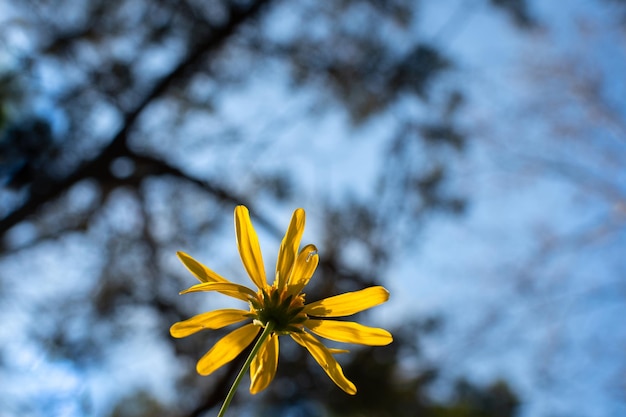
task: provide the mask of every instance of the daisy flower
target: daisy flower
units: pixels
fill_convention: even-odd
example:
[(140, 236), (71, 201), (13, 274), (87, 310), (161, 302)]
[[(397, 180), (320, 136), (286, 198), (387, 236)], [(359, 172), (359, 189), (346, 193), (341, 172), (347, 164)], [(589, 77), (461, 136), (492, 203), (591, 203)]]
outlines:
[(247, 323), (224, 336), (197, 362), (197, 372), (202, 375), (208, 375), (233, 360), (257, 338), (256, 344), (246, 364), (250, 369), (250, 393), (255, 394), (265, 389), (275, 377), (279, 355), (279, 336), (288, 335), (307, 350), (335, 384), (349, 394), (356, 394), (356, 386), (347, 379), (333, 354), (348, 351), (327, 348), (316, 336), (338, 342), (375, 346), (387, 345), (393, 341), (391, 334), (384, 329), (369, 327), (351, 321), (337, 320), (338, 317), (349, 316), (388, 301), (389, 293), (384, 287), (376, 286), (327, 298), (307, 304), (303, 290), (315, 272), (319, 259), (316, 247), (310, 244), (298, 251), (305, 224), (305, 213), (303, 209), (295, 210), (278, 252), (274, 282), (270, 286), (267, 281), (258, 238), (251, 222), (248, 208), (240, 205), (235, 208), (235, 227), (237, 244), (242, 263), (256, 289), (229, 281), (183, 252), (176, 253), (183, 264), (201, 282), (180, 293), (215, 291), (245, 302), (250, 309), (221, 309), (200, 314), (171, 326), (170, 333), (174, 338), (182, 338), (203, 330), (219, 329), (242, 321)]

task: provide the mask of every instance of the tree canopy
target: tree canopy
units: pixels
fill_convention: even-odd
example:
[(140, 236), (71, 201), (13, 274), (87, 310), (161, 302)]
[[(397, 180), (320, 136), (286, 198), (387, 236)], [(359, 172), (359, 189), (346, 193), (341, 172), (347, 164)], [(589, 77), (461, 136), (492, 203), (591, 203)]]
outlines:
[[(337, 2), (261, 0), (95, 0), (29, 0), (0, 5), (5, 12), (0, 29), (0, 191), (0, 313), (7, 324), (0, 349), (0, 379), (21, 382), (0, 390), (0, 401), (16, 415), (104, 415), (122, 417), (212, 415), (224, 397), (243, 359), (206, 378), (196, 374), (194, 363), (224, 333), (221, 329), (174, 341), (167, 332), (172, 323), (223, 304), (220, 294), (177, 296), (194, 281), (175, 258), (180, 249), (233, 280), (245, 281), (232, 230), (232, 210), (238, 203), (248, 206), (260, 234), (266, 263), (274, 257), (291, 211), (304, 206), (309, 217), (305, 243), (315, 243), (320, 251), (320, 265), (306, 297), (311, 300), (388, 282), (400, 255), (419, 265), (424, 232), (435, 218), (460, 219), (471, 209), (475, 192), (462, 168), (481, 140), (498, 151), (509, 146), (488, 138), (498, 136), (500, 124), (484, 126), (472, 118), (475, 92), (466, 82), (463, 58), (450, 45), (473, 6), (455, 4), (440, 6), (445, 18), (432, 22), (428, 2), (405, 0), (342, 0)], [(383, 348), (357, 348), (337, 358), (360, 390), (356, 397), (344, 397), (298, 345), (282, 344), (278, 375), (266, 393), (253, 397), (241, 388), (233, 404), (241, 414), (298, 416), (367, 416), (504, 417), (517, 415), (521, 396), (505, 378), (439, 377), (453, 364), (431, 361), (423, 342), (447, 331), (441, 312), (402, 315), (393, 305), (378, 315), (368, 312), (368, 319), (391, 328), (395, 342)], [(537, 35), (542, 24), (525, 0), (479, 2), (520, 37)], [(612, 197), (623, 203), (623, 185), (614, 184)], [(402, 276), (409, 294), (414, 276)], [(620, 107), (616, 120), (626, 120)]]

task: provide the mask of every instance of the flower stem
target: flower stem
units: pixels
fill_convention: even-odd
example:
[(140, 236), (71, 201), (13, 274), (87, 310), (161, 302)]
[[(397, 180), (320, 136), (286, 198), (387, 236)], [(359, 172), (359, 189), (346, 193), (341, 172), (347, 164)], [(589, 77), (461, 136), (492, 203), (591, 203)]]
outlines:
[(271, 333), (274, 327), (274, 323), (270, 321), (266, 324), (264, 329), (254, 346), (232, 385), (220, 410), (217, 417), (223, 417), (233, 398), (238, 386), (249, 368), (253, 360), (263, 343)]

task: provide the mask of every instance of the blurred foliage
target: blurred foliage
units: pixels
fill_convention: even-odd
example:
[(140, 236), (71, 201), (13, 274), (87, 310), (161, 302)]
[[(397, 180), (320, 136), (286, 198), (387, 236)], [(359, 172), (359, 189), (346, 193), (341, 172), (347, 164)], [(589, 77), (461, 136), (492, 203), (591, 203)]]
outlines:
[(116, 405), (111, 414), (111, 417), (136, 417), (159, 416), (168, 415), (169, 413), (166, 408), (148, 393), (140, 391), (133, 395), (123, 399), (120, 403)]
[(1, 164), (2, 170), (0, 174), (5, 180), (6, 187), (17, 190), (35, 183), (36, 178), (48, 178), (53, 172), (51, 162), (54, 158), (57, 146), (54, 142), (51, 126), (47, 121), (40, 118), (36, 118), (9, 124), (5, 130), (0, 145)]
[[(235, 203), (249, 204), (259, 228), (277, 240), (282, 232), (254, 202), (264, 201), (263, 207), (293, 207), (306, 195), (295, 181), (298, 165), (261, 165), (261, 159), (279, 161), (284, 151), (248, 128), (260, 124), (252, 115), (245, 124), (231, 123), (224, 115), (228, 100), (264, 76), (284, 82), (292, 94), (310, 95), (313, 104), (285, 121), (274, 121), (268, 136), (279, 137), (300, 119), (312, 120), (324, 113), (344, 112), (356, 128), (392, 115), (386, 129), (385, 164), (377, 173), (377, 186), (370, 196), (347, 196), (338, 202), (328, 195), (319, 196), (318, 216), (325, 228), (318, 231), (323, 259), (308, 297), (314, 299), (380, 282), (395, 247), (415, 242), (427, 213), (464, 213), (466, 198), (449, 185), (450, 167), (465, 148), (466, 136), (455, 120), (464, 103), (461, 89), (436, 88), (444, 75), (455, 68), (453, 60), (437, 45), (415, 36), (420, 3), (412, 0), (344, 0), (339, 2), (250, 0), (246, 1), (95, 0), (32, 1), (11, 4), (15, 17), (4, 22), (3, 33), (18, 32), (28, 41), (6, 49), (18, 67), (3, 79), (19, 80), (1, 84), (0, 211), (1, 255), (6, 258), (50, 245), (59, 248), (70, 238), (83, 239), (97, 254), (88, 285), (49, 302), (32, 305), (28, 315), (45, 318), (45, 326), (34, 320), (24, 333), (45, 352), (46, 361), (70, 362), (81, 369), (97, 368), (116, 346), (123, 346), (150, 324), (151, 334), (170, 349), (181, 371), (176, 379), (175, 410), (146, 391), (129, 389), (109, 415), (133, 417), (153, 415), (200, 416), (220, 403), (239, 365), (238, 361), (210, 378), (197, 377), (193, 364), (222, 332), (172, 342), (167, 331), (173, 322), (200, 312), (200, 298), (181, 300), (176, 293), (189, 284), (189, 277), (169, 266), (175, 250), (214, 251), (233, 242), (206, 241), (222, 231)], [(341, 361), (362, 392), (354, 398), (338, 395), (321, 371), (300, 351), (285, 347), (276, 383), (253, 404), (277, 416), (294, 406), (303, 415), (366, 416), (514, 416), (516, 399), (503, 382), (485, 389), (461, 381), (447, 403), (433, 401), (427, 389), (437, 376), (437, 368), (406, 372), (401, 363), (408, 358), (420, 365), (419, 339), (427, 326), (416, 323), (395, 330), (396, 341), (385, 349), (357, 349)], [(520, 2), (494, 2), (526, 24), (529, 19)], [(213, 158), (203, 170), (191, 167), (194, 154)], [(4, 93), (16, 85), (28, 85), (20, 99)], [(26, 241), (16, 238), (16, 229), (27, 224), (31, 233)], [(401, 112), (396, 109), (406, 101), (425, 111)], [(11, 285), (9, 277), (1, 276), (1, 288)], [(42, 101), (52, 111), (34, 111)], [(358, 267), (353, 261), (355, 248), (361, 253)], [(250, 170), (232, 169), (235, 160)], [(269, 158), (256, 155), (269, 149)]]
[(527, 0), (491, 0), (492, 4), (500, 8), (510, 15), (510, 16), (517, 25), (524, 28), (529, 28), (537, 25), (537, 23), (530, 12)]

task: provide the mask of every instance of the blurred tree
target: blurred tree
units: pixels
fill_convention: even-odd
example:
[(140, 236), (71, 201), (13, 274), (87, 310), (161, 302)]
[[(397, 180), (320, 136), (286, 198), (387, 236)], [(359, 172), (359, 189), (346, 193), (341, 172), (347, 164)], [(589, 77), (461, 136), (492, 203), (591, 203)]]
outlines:
[[(561, 22), (563, 31), (546, 27), (526, 47), (515, 63), (513, 77), (519, 84), (498, 82), (496, 77), (485, 77), (481, 89), (504, 90), (507, 104), (490, 108), (486, 118), (501, 120), (498, 124), (478, 121), (486, 115), (476, 114), (473, 136), (482, 138), (487, 153), (498, 156), (491, 166), (490, 198), (500, 211), (516, 210), (515, 224), (480, 231), (516, 249), (517, 254), (492, 261), (492, 274), (476, 273), (499, 287), (497, 299), (485, 304), (481, 317), (467, 332), (479, 344), (499, 353), (509, 348), (500, 341), (509, 337), (521, 344), (529, 340), (522, 332), (528, 322), (538, 329), (537, 343), (530, 343), (528, 369), (532, 375), (533, 388), (547, 395), (545, 408), (558, 410), (560, 401), (586, 396), (585, 404), (577, 404), (576, 412), (586, 416), (597, 412), (603, 415), (622, 414), (626, 406), (626, 392), (623, 385), (626, 364), (622, 350), (618, 348), (626, 337), (620, 318), (626, 313), (625, 285), (626, 201), (626, 111), (623, 98), (626, 92), (622, 74), (626, 71), (624, 17), (626, 2), (609, 0), (599, 9), (581, 7)], [(487, 251), (497, 250), (501, 243), (486, 245)], [(608, 413), (591, 404), (607, 404)], [(604, 14), (605, 20), (599, 20), (592, 13)], [(581, 357), (594, 358), (589, 362), (580, 361)]]
[[(201, 416), (221, 402), (240, 362), (236, 362), (207, 379), (196, 376), (193, 363), (222, 332), (172, 342), (167, 331), (172, 323), (201, 311), (201, 299), (179, 300), (175, 294), (191, 282), (180, 267), (172, 266), (175, 250), (214, 254), (201, 261), (218, 261), (224, 246), (234, 253), (234, 245), (212, 238), (221, 235), (235, 204), (248, 204), (262, 233), (275, 240), (282, 232), (268, 213), (315, 201), (314, 216), (323, 259), (310, 299), (362, 287), (382, 277), (395, 247), (415, 242), (427, 212), (463, 213), (465, 198), (449, 186), (449, 168), (465, 147), (466, 137), (456, 118), (464, 103), (462, 90), (440, 82), (455, 64), (440, 46), (419, 35), (419, 1), (344, 0), (340, 2), (247, 0), (217, 1), (173, 0), (58, 1), (32, 0), (8, 4), (1, 36), (23, 42), (4, 41), (21, 83), (30, 87), (19, 118), (2, 119), (0, 232), (3, 261), (37, 279), (56, 283), (46, 299), (14, 307), (30, 318), (24, 328), (26, 341), (50, 363), (71, 363), (82, 376), (108, 367), (114, 352), (136, 343), (166, 352), (178, 371), (169, 374), (177, 387), (166, 402), (158, 400), (142, 386), (135, 389), (125, 376), (111, 416), (169, 415)], [(419, 415), (506, 416), (514, 414), (513, 397), (506, 389), (463, 386), (451, 406), (431, 404), (425, 390), (435, 370), (405, 374), (400, 363), (405, 355), (414, 355), (417, 331), (405, 327), (396, 331), (397, 342), (378, 353), (360, 349), (346, 358), (346, 369), (366, 394), (355, 399), (331, 395), (332, 384), (296, 350), (282, 358), (279, 379), (254, 405), (282, 409), (303, 399), (336, 415)], [(365, 193), (333, 194), (333, 183), (325, 184), (322, 196), (302, 186), (301, 181), (320, 174), (335, 182), (322, 168), (308, 176), (300, 173), (300, 153), (316, 135), (284, 141), (304, 119), (311, 126), (327, 115), (345, 115), (357, 137), (365, 125), (384, 125), (380, 146), (384, 164), (372, 168), (378, 185)], [(44, 268), (45, 278), (32, 272), (32, 259), (71, 257), (70, 249), (92, 251), (68, 262), (74, 267), (88, 261), (81, 285), (68, 284), (73, 272)], [(370, 145), (376, 139), (323, 140), (331, 150), (314, 162), (323, 165), (323, 158)], [(1, 273), (2, 298), (22, 297), (12, 274)], [(25, 414), (38, 408), (25, 397), (12, 398), (9, 407)], [(528, 22), (526, 10), (515, 6), (515, 17)], [(221, 261), (224, 269), (233, 265), (230, 258)], [(245, 408), (243, 393), (236, 402)], [(287, 380), (299, 381), (286, 390)], [(363, 157), (360, 168), (371, 162)]]
[(532, 14), (529, 11), (529, 6), (525, 0), (491, 0), (491, 3), (508, 13), (516, 24), (522, 27), (528, 28), (538, 24), (533, 18)]

